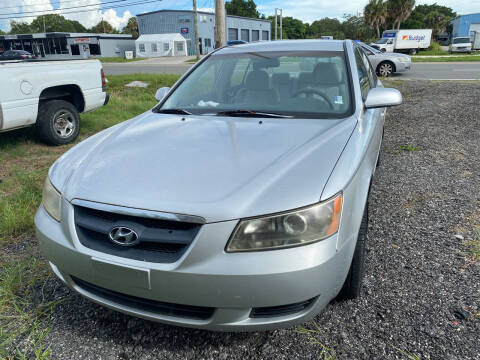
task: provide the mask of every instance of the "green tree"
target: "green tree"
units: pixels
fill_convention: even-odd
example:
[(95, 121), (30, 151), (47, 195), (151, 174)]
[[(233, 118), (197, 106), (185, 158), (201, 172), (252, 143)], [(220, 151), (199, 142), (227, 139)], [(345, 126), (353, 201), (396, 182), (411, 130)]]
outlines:
[(225, 3), (225, 8), (228, 15), (232, 15), (239, 16), (254, 18), (259, 18), (260, 15), (257, 9), (255, 2), (252, 0), (232, 0)]
[(345, 34), (343, 33), (342, 24), (338, 19), (334, 18), (324, 18), (319, 20), (314, 21), (307, 29), (307, 37), (312, 38), (319, 38), (322, 36), (332, 36), (336, 39), (345, 39)]
[(345, 35), (345, 39), (359, 40), (367, 42), (375, 37), (375, 32), (371, 29), (365, 25), (365, 21), (363, 16), (359, 16), (355, 15), (345, 14), (344, 16), (345, 20), (342, 24), (342, 30)]
[(133, 38), (138, 38), (139, 34), (137, 18), (135, 17), (131, 17), (128, 21), (126, 26), (123, 28), (122, 33), (124, 34), (128, 34), (132, 35)]
[(33, 33), (54, 32), (83, 32), (87, 30), (80, 24), (76, 21), (72, 21), (67, 19), (63, 16), (58, 14), (48, 14), (46, 15), (41, 15), (34, 19), (30, 25), (31, 30)]
[(432, 5), (419, 5), (415, 7), (410, 16), (402, 25), (401, 27), (405, 29), (416, 29), (431, 28), (433, 31), (433, 36), (437, 36), (442, 33), (451, 31), (450, 21), (456, 17), (457, 15), (451, 8), (434, 4)]
[(104, 20), (101, 20), (97, 25), (93, 26), (90, 30), (90, 32), (94, 33), (98, 33), (115, 34), (120, 32), (111, 25), (111, 24)]
[(388, 13), (393, 29), (400, 29), (401, 23), (407, 20), (412, 12), (415, 5), (415, 0), (387, 0), (387, 5)]
[(11, 29), (9, 33), (12, 34), (27, 34), (32, 32), (29, 25), (25, 22), (19, 22), (11, 20), (10, 25)]
[[(284, 17), (282, 20), (282, 39), (302, 39), (306, 38), (307, 32), (307, 25), (300, 20), (292, 17)], [(272, 24), (272, 31), (274, 31), (274, 23), (275, 19), (274, 16), (269, 16), (267, 20), (270, 20)], [(280, 25), (278, 21), (278, 31), (280, 31)]]
[(387, 3), (382, 0), (370, 0), (368, 4), (364, 7), (364, 20), (366, 25), (373, 29), (376, 29), (378, 39), (380, 36), (380, 27), (386, 23), (387, 15)]

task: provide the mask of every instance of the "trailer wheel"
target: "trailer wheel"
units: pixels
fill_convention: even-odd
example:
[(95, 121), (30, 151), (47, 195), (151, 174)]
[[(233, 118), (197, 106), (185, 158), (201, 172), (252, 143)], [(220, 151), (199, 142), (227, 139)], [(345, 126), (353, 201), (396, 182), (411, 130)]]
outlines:
[(417, 53), (417, 49), (410, 49), (409, 54), (412, 55), (416, 55)]
[(77, 110), (74, 105), (69, 102), (62, 100), (50, 100), (40, 104), (36, 125), (36, 130), (38, 139), (50, 145), (63, 145), (74, 141), (78, 136), (80, 129), (80, 118)]

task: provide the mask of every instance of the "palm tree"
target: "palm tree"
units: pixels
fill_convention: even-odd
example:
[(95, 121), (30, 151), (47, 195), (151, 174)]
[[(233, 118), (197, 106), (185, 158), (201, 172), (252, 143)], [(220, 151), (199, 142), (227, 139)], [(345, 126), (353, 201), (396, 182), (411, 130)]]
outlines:
[(387, 3), (382, 0), (369, 0), (369, 3), (365, 6), (364, 11), (364, 20), (367, 26), (371, 28), (375, 28), (377, 32), (377, 37), (380, 37), (380, 26), (384, 25), (386, 21), (387, 17)]
[(415, 5), (415, 0), (388, 0), (387, 3), (388, 12), (393, 22), (393, 29), (400, 29), (401, 23), (407, 19), (410, 15)]

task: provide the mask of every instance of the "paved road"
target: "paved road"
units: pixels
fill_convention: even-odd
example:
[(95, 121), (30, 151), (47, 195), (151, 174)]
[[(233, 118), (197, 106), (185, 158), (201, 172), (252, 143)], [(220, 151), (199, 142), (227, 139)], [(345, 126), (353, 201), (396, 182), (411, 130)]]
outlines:
[[(395, 75), (394, 79), (415, 79), (438, 80), (476, 80), (480, 79), (480, 62), (473, 63), (465, 62), (457, 63), (414, 63), (411, 71)], [(192, 65), (187, 63), (173, 64), (150, 63), (146, 61), (144, 62), (122, 63), (105, 63), (103, 66), (107, 75), (115, 75), (135, 73), (165, 73), (182, 74), (188, 70)]]

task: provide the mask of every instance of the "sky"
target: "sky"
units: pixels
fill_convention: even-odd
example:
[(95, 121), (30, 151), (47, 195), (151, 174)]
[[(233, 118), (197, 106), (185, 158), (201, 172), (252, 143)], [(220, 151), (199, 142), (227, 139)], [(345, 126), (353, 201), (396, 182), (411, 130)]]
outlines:
[[(73, 14), (63, 14), (67, 19), (77, 20), (88, 28), (104, 19), (120, 30), (125, 25), (130, 17), (140, 13), (164, 9), (192, 9), (192, 0), (160, 0), (146, 4), (128, 5), (135, 2), (154, 0), (0, 0), (0, 16), (0, 29), (4, 31), (10, 31), (10, 16), (26, 16), (36, 11), (54, 11), (62, 13), (59, 9), (63, 9), (75, 6), (92, 5), (94, 6), (84, 8), (92, 11)], [(267, 15), (273, 15), (275, 7), (283, 9), (283, 16), (291, 16), (310, 23), (315, 20), (326, 17), (342, 18), (344, 14), (355, 14), (363, 10), (367, 0), (355, 0), (334, 2), (330, 0), (255, 0), (259, 12)], [(466, 14), (480, 11), (480, 0), (418, 0), (416, 4), (436, 4), (450, 7), (459, 14)], [(197, 7), (201, 10), (211, 11), (214, 6), (214, 0), (197, 0)], [(129, 6), (113, 9), (104, 9), (112, 6), (117, 6), (124, 4)], [(34, 18), (13, 19), (13, 20), (31, 22)], [(79, 9), (63, 10), (64, 12), (81, 11)], [(10, 15), (16, 12), (20, 15)]]

